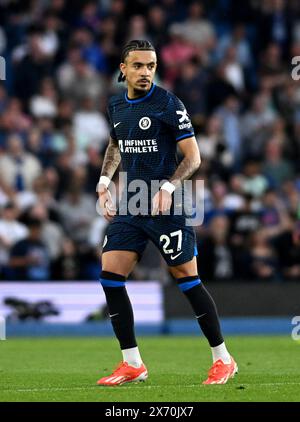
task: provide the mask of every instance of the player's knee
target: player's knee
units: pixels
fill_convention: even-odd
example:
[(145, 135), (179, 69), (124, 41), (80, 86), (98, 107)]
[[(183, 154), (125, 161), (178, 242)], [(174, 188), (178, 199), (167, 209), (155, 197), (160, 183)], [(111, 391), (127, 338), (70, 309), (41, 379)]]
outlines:
[(198, 273), (196, 256), (194, 256), (193, 259), (183, 264), (176, 266), (171, 266), (170, 265), (169, 270), (174, 278), (178, 279), (190, 276)]
[(103, 288), (112, 287), (110, 288), (120, 287), (125, 287), (126, 277), (123, 275), (112, 272), (104, 270), (103, 269), (100, 275), (100, 282)]
[(193, 275), (195, 276), (189, 276), (185, 277), (177, 278), (177, 282), (179, 289), (183, 292), (185, 292), (191, 289), (196, 286), (200, 285), (202, 283), (198, 275)]
[(129, 251), (108, 251), (104, 253), (103, 252), (101, 261), (102, 265), (102, 270), (107, 272), (116, 273), (119, 275), (125, 276), (127, 278), (132, 271), (137, 261), (138, 256), (136, 253)]

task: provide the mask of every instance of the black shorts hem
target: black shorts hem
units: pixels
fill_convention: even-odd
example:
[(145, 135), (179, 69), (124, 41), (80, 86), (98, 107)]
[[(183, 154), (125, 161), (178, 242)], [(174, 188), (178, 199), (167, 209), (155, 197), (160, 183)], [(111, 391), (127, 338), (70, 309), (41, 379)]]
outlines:
[(174, 264), (175, 265), (172, 265), (165, 261), (168, 267), (174, 267), (185, 264), (186, 263), (190, 261), (194, 258), (195, 255), (194, 255), (190, 258), (188, 258), (182, 262)]

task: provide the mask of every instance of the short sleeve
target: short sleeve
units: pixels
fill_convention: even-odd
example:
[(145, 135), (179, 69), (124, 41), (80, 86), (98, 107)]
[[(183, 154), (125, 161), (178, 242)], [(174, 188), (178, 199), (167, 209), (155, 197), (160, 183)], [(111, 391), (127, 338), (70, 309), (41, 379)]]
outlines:
[(165, 122), (169, 127), (173, 133), (175, 138), (176, 142), (185, 139), (189, 137), (194, 136), (194, 132), (190, 117), (184, 105), (180, 99), (174, 95), (171, 95), (167, 106), (165, 118)]
[(109, 108), (108, 106), (107, 111), (108, 119), (110, 131), (110, 137), (115, 140), (117, 140), (117, 138), (114, 128), (113, 120), (112, 119), (110, 106)]

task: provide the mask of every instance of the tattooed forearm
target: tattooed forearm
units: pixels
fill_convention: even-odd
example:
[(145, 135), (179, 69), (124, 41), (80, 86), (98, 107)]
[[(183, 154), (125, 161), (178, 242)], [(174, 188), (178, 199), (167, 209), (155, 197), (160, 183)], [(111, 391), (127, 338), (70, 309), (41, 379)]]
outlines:
[(117, 142), (111, 138), (110, 139), (109, 144), (106, 150), (102, 167), (101, 176), (106, 176), (111, 179), (112, 179), (113, 176), (121, 160), (121, 158)]
[(177, 168), (175, 172), (169, 181), (173, 184), (174, 184), (176, 188), (180, 186), (181, 183), (185, 180), (190, 178), (193, 174), (199, 167), (200, 165), (200, 161), (199, 156), (185, 156)]

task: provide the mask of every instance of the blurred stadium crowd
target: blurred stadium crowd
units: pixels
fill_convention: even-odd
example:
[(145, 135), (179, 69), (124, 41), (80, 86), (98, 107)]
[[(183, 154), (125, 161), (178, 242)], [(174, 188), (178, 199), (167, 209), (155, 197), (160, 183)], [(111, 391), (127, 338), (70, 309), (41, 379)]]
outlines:
[[(6, 59), (6, 80), (0, 84), (0, 263), (2, 279), (47, 280), (97, 279), (100, 271), (99, 252), (106, 223), (96, 212), (96, 187), (109, 134), (106, 108), (108, 97), (125, 87), (117, 82), (119, 58), (122, 46), (130, 39), (148, 39), (156, 46), (159, 60), (157, 83), (172, 91), (181, 98), (193, 120), (202, 157), (202, 166), (193, 179), (205, 179), (205, 220), (202, 226), (197, 227), (200, 276), (210, 280), (300, 280), (300, 83), (292, 78), (292, 57), (300, 55), (300, 2), (296, 0), (224, 0), (190, 1), (167, 0), (155, 1), (97, 0), (0, 0), (0, 55)], [(159, 278), (168, 283), (164, 265), (157, 250), (151, 245), (131, 277), (139, 279)]]

